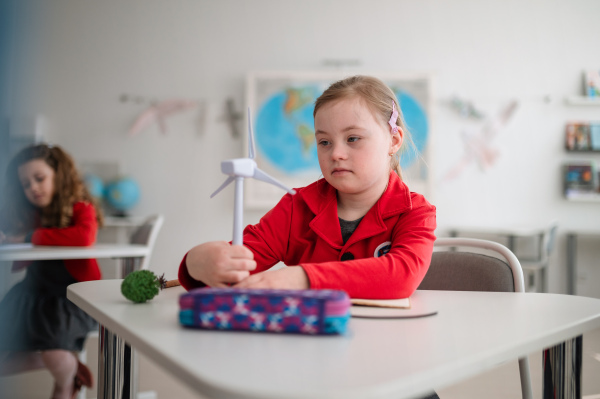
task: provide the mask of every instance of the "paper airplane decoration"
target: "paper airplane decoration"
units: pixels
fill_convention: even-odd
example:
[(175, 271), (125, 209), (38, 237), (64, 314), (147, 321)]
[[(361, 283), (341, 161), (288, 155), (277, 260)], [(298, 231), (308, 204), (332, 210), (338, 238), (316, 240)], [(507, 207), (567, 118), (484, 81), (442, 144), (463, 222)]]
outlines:
[(152, 105), (139, 115), (129, 130), (129, 135), (135, 135), (139, 133), (155, 123), (157, 123), (162, 134), (167, 134), (167, 129), (165, 119), (181, 112), (198, 107), (198, 102), (196, 101), (174, 99), (160, 102), (160, 103)]

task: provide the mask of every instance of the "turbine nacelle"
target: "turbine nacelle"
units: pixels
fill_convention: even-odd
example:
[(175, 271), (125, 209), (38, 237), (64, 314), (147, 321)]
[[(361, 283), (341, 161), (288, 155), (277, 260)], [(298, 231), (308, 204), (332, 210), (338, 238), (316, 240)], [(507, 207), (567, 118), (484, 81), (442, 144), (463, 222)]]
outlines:
[(249, 177), (253, 177), (256, 169), (257, 169), (257, 165), (255, 161), (249, 158), (239, 158), (237, 159), (226, 160), (221, 162), (221, 171), (225, 174), (231, 176)]

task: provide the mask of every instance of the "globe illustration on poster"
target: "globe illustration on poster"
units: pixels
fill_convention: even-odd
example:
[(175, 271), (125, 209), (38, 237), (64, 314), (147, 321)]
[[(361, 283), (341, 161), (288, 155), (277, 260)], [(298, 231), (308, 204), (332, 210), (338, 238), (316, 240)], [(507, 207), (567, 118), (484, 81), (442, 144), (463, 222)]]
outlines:
[[(257, 149), (266, 160), (274, 167), (283, 173), (289, 175), (297, 175), (307, 172), (319, 171), (316, 143), (314, 136), (314, 120), (313, 116), (314, 102), (322, 92), (322, 88), (315, 85), (292, 88), (286, 88), (276, 92), (259, 105), (255, 125), (255, 138)], [(426, 114), (423, 108), (415, 98), (405, 91), (395, 90), (404, 118), (405, 123), (411, 135), (417, 151), (406, 151), (401, 154), (401, 168), (407, 168), (411, 166), (426, 147), (429, 127)]]

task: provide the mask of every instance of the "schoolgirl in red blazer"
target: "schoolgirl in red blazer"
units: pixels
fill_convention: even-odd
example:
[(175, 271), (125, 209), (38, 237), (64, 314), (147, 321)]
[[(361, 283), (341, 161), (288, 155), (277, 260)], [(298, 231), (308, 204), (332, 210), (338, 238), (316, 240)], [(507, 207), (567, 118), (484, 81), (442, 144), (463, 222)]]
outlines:
[[(186, 289), (207, 285), (216, 287), (275, 288), (289, 289), (328, 288), (346, 290), (351, 297), (372, 298), (400, 298), (410, 296), (424, 277), (430, 262), (435, 238), (436, 210), (422, 195), (411, 192), (402, 180), (399, 165), (399, 151), (408, 137), (394, 92), (378, 79), (364, 76), (356, 76), (334, 83), (317, 99), (314, 110), (317, 151), (323, 179), (298, 190), (296, 195), (287, 195), (255, 225), (246, 227), (243, 238), (244, 246), (233, 246), (226, 242), (209, 242), (194, 247), (184, 257), (179, 270), (179, 280)], [(267, 269), (280, 261), (289, 266), (272, 271)]]
[[(53, 398), (71, 398), (76, 396), (82, 385), (92, 386), (92, 375), (89, 369), (78, 361), (73, 352), (81, 350), (87, 333), (97, 327), (96, 322), (66, 298), (66, 287), (74, 282), (101, 279), (100, 269), (95, 259), (79, 259), (26, 262), (15, 262), (13, 269), (27, 268), (25, 278), (7, 293), (0, 304), (0, 344), (0, 375), (8, 374), (46, 367), (54, 377)], [(102, 218), (75, 167), (72, 158), (59, 147), (42, 144), (28, 147), (19, 152), (9, 165), (3, 207), (0, 214), (0, 244), (7, 243), (30, 242), (37, 245), (88, 246), (95, 242), (97, 230)]]

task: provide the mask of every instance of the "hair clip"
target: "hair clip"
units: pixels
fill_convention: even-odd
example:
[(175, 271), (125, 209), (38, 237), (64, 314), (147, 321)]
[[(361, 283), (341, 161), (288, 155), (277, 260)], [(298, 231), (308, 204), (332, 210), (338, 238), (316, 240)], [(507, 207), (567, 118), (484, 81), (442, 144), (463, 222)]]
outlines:
[(392, 101), (392, 113), (390, 118), (388, 122), (392, 130), (392, 134), (398, 133), (398, 127), (396, 123), (397, 122), (398, 114), (399, 116), (398, 111), (395, 106), (395, 101)]

